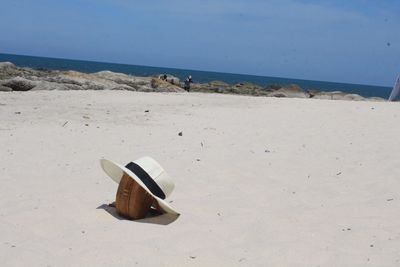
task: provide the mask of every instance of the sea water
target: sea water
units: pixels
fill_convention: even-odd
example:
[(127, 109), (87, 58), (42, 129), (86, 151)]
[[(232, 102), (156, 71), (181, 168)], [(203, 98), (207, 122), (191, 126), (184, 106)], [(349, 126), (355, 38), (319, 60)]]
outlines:
[(5, 54), (0, 54), (0, 62), (7, 61), (11, 62), (18, 66), (39, 69), (62, 70), (73, 70), (87, 73), (91, 73), (106, 70), (138, 76), (147, 76), (163, 74), (171, 74), (183, 80), (189, 75), (192, 75), (194, 82), (205, 83), (216, 80), (223, 81), (229, 84), (233, 84), (241, 82), (250, 82), (261, 86), (265, 86), (274, 84), (279, 85), (297, 84), (304, 90), (314, 89), (322, 91), (340, 91), (348, 93), (352, 93), (361, 95), (365, 97), (378, 97), (387, 98), (391, 91), (390, 87), (353, 84), (319, 81), (262, 76), (213, 72), (181, 69), (154, 67), (100, 62), (76, 60), (28, 56)]

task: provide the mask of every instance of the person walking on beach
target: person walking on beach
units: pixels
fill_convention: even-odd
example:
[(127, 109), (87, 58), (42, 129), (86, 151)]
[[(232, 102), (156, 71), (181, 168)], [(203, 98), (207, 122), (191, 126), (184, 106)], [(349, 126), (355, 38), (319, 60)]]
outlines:
[(184, 84), (184, 89), (189, 92), (190, 90), (190, 84), (193, 83), (192, 76), (190, 75), (185, 79)]

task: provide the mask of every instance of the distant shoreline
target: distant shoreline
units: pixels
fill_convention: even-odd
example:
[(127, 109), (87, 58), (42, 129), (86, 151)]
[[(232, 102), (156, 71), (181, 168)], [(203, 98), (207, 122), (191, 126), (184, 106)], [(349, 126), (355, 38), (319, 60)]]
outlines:
[(284, 85), (271, 84), (263, 87), (256, 84), (246, 82), (238, 83), (232, 85), (222, 81), (214, 81), (206, 83), (190, 83), (189, 87), (177, 77), (169, 74), (154, 76), (135, 76), (109, 71), (101, 71), (93, 73), (89, 73), (67, 70), (54, 70), (23, 68), (17, 66), (10, 62), (2, 62), (0, 65), (0, 91), (61, 90), (120, 90), (150, 92), (195, 92), (244, 95), (270, 97), (299, 98), (329, 99), (332, 100), (355, 100), (360, 101), (364, 100), (383, 101), (386, 99), (375, 97), (369, 98), (365, 98), (357, 94), (350, 94), (340, 91), (328, 92), (317, 90), (305, 90), (296, 84)]
[(38, 69), (61, 70), (73, 70), (85, 73), (92, 73), (106, 70), (138, 76), (151, 76), (166, 73), (170, 74), (182, 80), (188, 75), (192, 75), (195, 82), (202, 83), (207, 83), (218, 80), (232, 85), (240, 83), (250, 83), (264, 87), (270, 85), (277, 85), (286, 86), (291, 84), (295, 84), (306, 90), (317, 90), (330, 92), (335, 91), (341, 91), (350, 94), (358, 94), (364, 97), (376, 97), (387, 98), (391, 91), (391, 87), (352, 84), (331, 82), (317, 81), (260, 76), (225, 73), (178, 69), (141, 66), (111, 63), (104, 63), (100, 62), (50, 58), (43, 57), (25, 56), (6, 54), (0, 54), (0, 62), (7, 61), (12, 62), (18, 66)]

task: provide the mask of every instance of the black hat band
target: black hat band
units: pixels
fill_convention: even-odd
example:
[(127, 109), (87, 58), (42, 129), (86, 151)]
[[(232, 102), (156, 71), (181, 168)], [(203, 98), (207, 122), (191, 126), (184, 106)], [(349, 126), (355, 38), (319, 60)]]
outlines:
[(143, 182), (153, 195), (154, 195), (162, 199), (165, 199), (166, 197), (164, 193), (160, 187), (158, 185), (145, 170), (143, 170), (140, 166), (133, 162), (129, 162), (125, 167), (131, 171)]

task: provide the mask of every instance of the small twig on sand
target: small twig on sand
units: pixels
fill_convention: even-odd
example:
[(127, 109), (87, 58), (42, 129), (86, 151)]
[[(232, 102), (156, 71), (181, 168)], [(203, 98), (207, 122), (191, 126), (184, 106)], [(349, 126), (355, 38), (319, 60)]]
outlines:
[(61, 126), (63, 127), (69, 122), (67, 121)]

